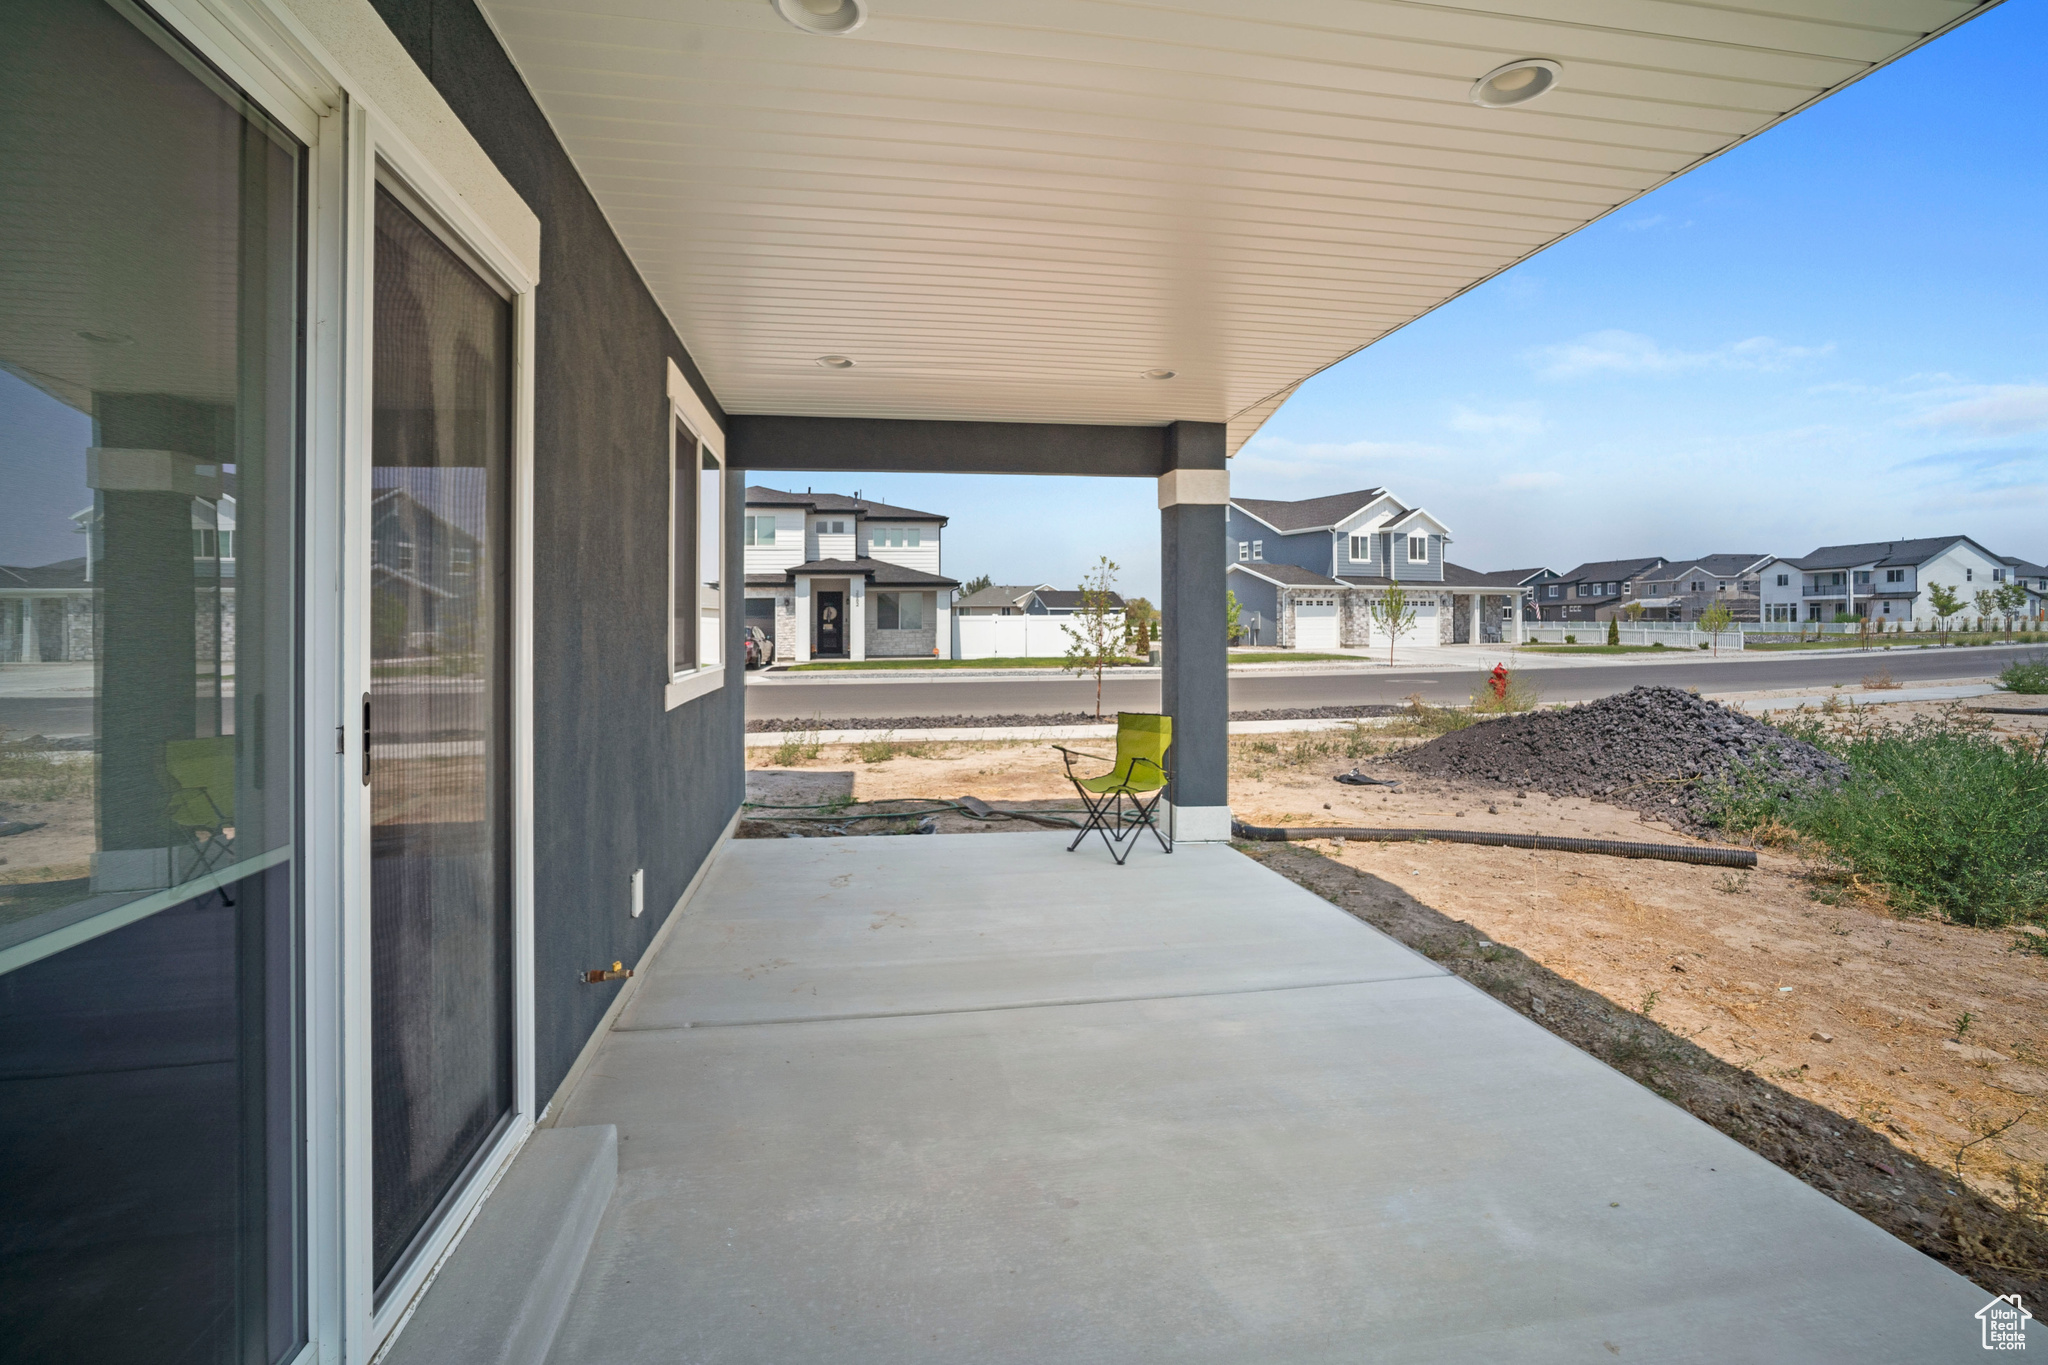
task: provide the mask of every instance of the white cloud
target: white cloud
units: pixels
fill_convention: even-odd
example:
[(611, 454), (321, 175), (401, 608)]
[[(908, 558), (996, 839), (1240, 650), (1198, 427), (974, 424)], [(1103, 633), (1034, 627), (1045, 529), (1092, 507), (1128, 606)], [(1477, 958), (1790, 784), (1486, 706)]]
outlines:
[(1474, 434), (1505, 433), (1515, 435), (1534, 435), (1543, 429), (1544, 423), (1539, 409), (1533, 404), (1513, 404), (1496, 413), (1483, 413), (1460, 407), (1450, 418), (1448, 424), (1455, 431)]
[(2048, 385), (2004, 385), (1983, 388), (1970, 397), (1947, 403), (1909, 419), (1910, 426), (1966, 430), (1982, 436), (2008, 436), (2048, 430)]
[(1778, 371), (1833, 351), (1833, 342), (1815, 347), (1792, 346), (1762, 335), (1735, 342), (1708, 351), (1688, 352), (1664, 348), (1650, 337), (1621, 330), (1606, 330), (1585, 335), (1570, 343), (1533, 349), (1524, 356), (1543, 377), (1556, 379), (1580, 377), (1599, 373), (1652, 374), (1711, 369)]

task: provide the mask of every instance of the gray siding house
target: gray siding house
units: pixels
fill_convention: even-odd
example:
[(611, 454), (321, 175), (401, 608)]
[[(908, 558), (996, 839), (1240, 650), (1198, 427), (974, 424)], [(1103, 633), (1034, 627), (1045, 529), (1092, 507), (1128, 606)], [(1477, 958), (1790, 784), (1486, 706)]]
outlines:
[(1411, 643), (1502, 643), (1518, 637), (1520, 584), (1508, 575), (1484, 575), (1447, 561), (1450, 529), (1423, 508), (1404, 505), (1380, 487), (1289, 502), (1233, 496), (1226, 513), (1226, 581), (1239, 604), (1243, 643), (1313, 650), (1369, 647), (1384, 630), (1372, 621), (1371, 604), (1398, 582), (1416, 609), (1415, 622), (1403, 638)]

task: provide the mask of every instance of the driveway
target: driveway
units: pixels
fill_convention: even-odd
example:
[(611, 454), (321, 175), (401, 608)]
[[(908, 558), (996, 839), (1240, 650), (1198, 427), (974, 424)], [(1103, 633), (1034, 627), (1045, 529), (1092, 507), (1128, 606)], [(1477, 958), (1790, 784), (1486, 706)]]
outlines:
[(1060, 835), (736, 841), (720, 853), (559, 1122), (618, 1125), (621, 1178), (551, 1359), (560, 1362), (780, 1362), (919, 1363), (1792, 1360), (1928, 1363), (1981, 1358), (1975, 1313), (1990, 1296), (1656, 1096), (1337, 909), (1219, 844), (1140, 852), (1120, 870), (1098, 848), (1067, 855)]

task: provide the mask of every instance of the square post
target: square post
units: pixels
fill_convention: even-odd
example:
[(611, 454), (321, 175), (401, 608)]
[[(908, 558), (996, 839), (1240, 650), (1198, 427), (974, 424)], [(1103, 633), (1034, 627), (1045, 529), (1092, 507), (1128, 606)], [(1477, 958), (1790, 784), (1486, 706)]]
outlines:
[(1161, 685), (1162, 711), (1173, 718), (1172, 783), (1168, 794), (1175, 838), (1187, 842), (1220, 842), (1230, 838), (1227, 731), (1229, 710), (1226, 637), (1226, 512), (1229, 499), (1225, 427), (1223, 423), (1177, 422), (1168, 427), (1164, 469), (1158, 483), (1161, 518), (1163, 663)]
[(953, 609), (953, 590), (941, 588), (934, 592), (935, 616), (935, 643), (938, 657), (947, 660), (955, 659), (955, 647), (952, 623)]
[(794, 577), (793, 594), (793, 608), (795, 635), (793, 662), (804, 663), (811, 661), (813, 627), (812, 612), (811, 579), (806, 575), (798, 575)]
[(846, 600), (844, 630), (847, 640), (848, 658), (852, 661), (865, 661), (868, 614), (865, 590), (866, 582), (864, 577), (857, 574), (849, 577)]

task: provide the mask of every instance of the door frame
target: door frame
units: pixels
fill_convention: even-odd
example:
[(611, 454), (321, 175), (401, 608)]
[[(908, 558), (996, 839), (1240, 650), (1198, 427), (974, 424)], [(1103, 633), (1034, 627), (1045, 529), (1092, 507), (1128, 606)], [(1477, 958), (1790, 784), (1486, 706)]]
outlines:
[[(533, 450), (535, 302), (539, 279), (539, 221), (365, 0), (347, 0), (294, 10), (286, 0), (151, 0), (155, 14), (307, 146), (300, 632), (300, 872), (307, 1344), (294, 1364), (368, 1365), (403, 1321), (533, 1127), (536, 1115), (533, 898)], [(510, 729), (514, 1093), (512, 1119), (476, 1162), (425, 1242), (379, 1300), (374, 1286), (370, 1021), (370, 800), (363, 769), (360, 697), (369, 689), (370, 460), (374, 204), (379, 167), (403, 184), (510, 291), (513, 304)]]
[(837, 589), (820, 589), (814, 584), (812, 590), (812, 628), (814, 641), (821, 640), (823, 627), (822, 613), (824, 608), (823, 596), (832, 595), (838, 598), (839, 621), (838, 625), (839, 649), (828, 655), (814, 643), (813, 656), (840, 659), (851, 659), (847, 620), (848, 606), (851, 597), (850, 584)]

